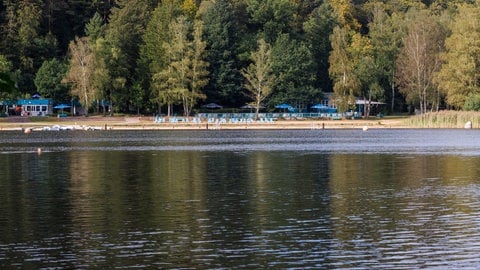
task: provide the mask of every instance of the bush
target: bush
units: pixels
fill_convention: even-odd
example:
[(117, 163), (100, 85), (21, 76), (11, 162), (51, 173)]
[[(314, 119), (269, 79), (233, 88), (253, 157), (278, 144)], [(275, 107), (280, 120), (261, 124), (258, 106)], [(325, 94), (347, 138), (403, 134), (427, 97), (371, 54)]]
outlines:
[(469, 95), (465, 101), (463, 109), (466, 111), (480, 111), (480, 95), (478, 94), (472, 94), (474, 95)]

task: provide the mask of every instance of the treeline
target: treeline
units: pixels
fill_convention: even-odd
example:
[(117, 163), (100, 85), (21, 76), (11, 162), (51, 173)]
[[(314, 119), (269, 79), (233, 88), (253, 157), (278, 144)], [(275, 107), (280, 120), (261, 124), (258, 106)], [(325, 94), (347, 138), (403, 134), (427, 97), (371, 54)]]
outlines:
[(352, 109), (355, 98), (387, 102), (387, 111), (394, 112), (417, 109), (423, 112), (445, 108), (453, 109), (480, 110), (480, 5), (475, 0), (388, 0), (381, 1), (323, 0), (156, 0), (2, 0), (0, 6), (0, 99), (27, 97), (37, 92), (58, 102), (69, 102), (74, 98), (91, 111), (106, 103), (116, 112), (152, 113), (157, 112), (190, 114), (202, 104), (213, 102), (236, 108), (251, 102), (258, 110), (262, 105), (272, 108), (278, 103), (289, 103), (303, 110), (325, 98), (323, 93), (334, 92), (333, 99), (340, 112)]

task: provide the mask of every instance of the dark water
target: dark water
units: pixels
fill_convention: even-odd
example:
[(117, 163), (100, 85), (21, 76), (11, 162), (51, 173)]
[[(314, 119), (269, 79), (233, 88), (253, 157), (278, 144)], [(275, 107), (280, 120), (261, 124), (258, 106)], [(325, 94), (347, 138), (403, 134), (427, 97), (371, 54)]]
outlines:
[(409, 269), (480, 268), (480, 130), (309, 130), (305, 131), (183, 131), (35, 132), (27, 135), (20, 132), (0, 132), (0, 269), (143, 268), (156, 269), (286, 269)]

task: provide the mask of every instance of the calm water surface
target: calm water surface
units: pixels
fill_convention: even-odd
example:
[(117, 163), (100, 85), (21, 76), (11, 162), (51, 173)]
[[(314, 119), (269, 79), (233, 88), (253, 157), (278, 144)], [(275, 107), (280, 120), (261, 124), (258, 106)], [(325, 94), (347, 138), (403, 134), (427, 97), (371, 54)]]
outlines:
[[(255, 269), (259, 268), (280, 269), (409, 269), (480, 268), (480, 130), (386, 130), (356, 130), (254, 131), (182, 131), (34, 132), (28, 135), (20, 132), (0, 132), (0, 269), (142, 268), (159, 269)], [(42, 155), (36, 154), (39, 147), (43, 149)]]

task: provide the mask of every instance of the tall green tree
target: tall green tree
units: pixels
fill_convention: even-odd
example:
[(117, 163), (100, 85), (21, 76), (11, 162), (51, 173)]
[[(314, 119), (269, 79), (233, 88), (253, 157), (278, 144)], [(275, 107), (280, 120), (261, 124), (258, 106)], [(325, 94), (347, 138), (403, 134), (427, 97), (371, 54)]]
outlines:
[(187, 101), (184, 105), (186, 115), (189, 115), (191, 111), (198, 101), (206, 99), (206, 96), (203, 91), (209, 80), (209, 73), (208, 68), (209, 64), (206, 60), (207, 56), (206, 43), (203, 38), (203, 22), (200, 20), (195, 20), (194, 25), (193, 34), (193, 38), (190, 50), (189, 49), (188, 55), (191, 59), (190, 76), (190, 95), (187, 96)]
[(345, 28), (337, 26), (330, 37), (332, 46), (332, 51), (330, 52), (329, 61), (330, 62), (329, 73), (333, 81), (334, 98), (334, 102), (340, 112), (344, 112), (354, 108), (356, 96), (360, 95), (361, 84), (354, 70), (355, 66), (355, 59), (351, 52), (352, 32)]
[(165, 49), (161, 44), (170, 41), (170, 25), (173, 20), (181, 14), (181, 10), (179, 2), (176, 0), (162, 0), (153, 11), (150, 19), (147, 24), (145, 32), (142, 38), (144, 43), (141, 46), (141, 57), (148, 66), (151, 73), (156, 73), (165, 68), (167, 60), (165, 54)]
[(274, 91), (269, 100), (270, 105), (274, 105), (278, 103), (288, 102), (300, 109), (303, 109), (313, 102), (319, 101), (322, 97), (322, 93), (320, 89), (315, 87), (316, 71), (316, 66), (310, 49), (306, 43), (292, 38), (287, 33), (279, 36), (272, 48), (271, 56), (272, 60), (272, 72), (276, 79), (273, 87)]
[(397, 81), (399, 85), (401, 93), (405, 95), (407, 101), (419, 108), (421, 113), (425, 113), (428, 110), (438, 110), (440, 99), (440, 93), (433, 81), (435, 73), (441, 68), (440, 54), (444, 51), (444, 42), (446, 35), (445, 27), (439, 21), (439, 17), (428, 12), (428, 10), (422, 10), (420, 11), (412, 11), (407, 34), (404, 38), (403, 48), (400, 53), (397, 60)]
[(451, 34), (446, 40), (445, 45), (446, 49), (445, 53), (441, 56), (443, 63), (438, 73), (436, 74), (435, 81), (438, 86), (445, 95), (447, 104), (456, 109), (462, 109), (469, 95), (476, 95), (480, 94), (480, 7), (476, 4), (463, 4), (458, 7), (458, 12), (455, 16), (450, 26)]
[(359, 85), (359, 96), (364, 100), (363, 113), (364, 113), (363, 117), (366, 118), (370, 115), (371, 105), (372, 99), (383, 99), (384, 91), (380, 84), (380, 76), (382, 71), (380, 64), (369, 37), (358, 34), (353, 37), (350, 49), (350, 53), (353, 57), (354, 61), (353, 60), (354, 67), (353, 72), (358, 79)]
[(110, 105), (121, 111), (128, 111), (132, 103), (132, 99), (136, 99), (129, 91), (131, 87), (138, 78), (135, 78), (139, 56), (140, 41), (141, 41), (149, 18), (151, 5), (148, 0), (117, 0), (117, 7), (113, 8), (109, 23), (106, 32), (106, 40), (111, 52), (109, 59), (105, 62), (112, 80), (109, 95), (111, 101)]
[(309, 18), (304, 24), (304, 28), (307, 40), (311, 49), (314, 60), (317, 66), (316, 85), (325, 92), (332, 92), (332, 83), (328, 73), (329, 65), (329, 54), (332, 48), (330, 43), (329, 36), (333, 33), (333, 29), (337, 23), (336, 17), (331, 6), (327, 0), (324, 3), (313, 11)]
[(4, 56), (0, 54), (0, 98), (4, 99), (8, 98), (12, 98), (12, 94), (14, 93), (16, 89), (15, 82), (11, 73), (12, 65), (8, 59)]
[(277, 35), (290, 33), (293, 34), (294, 30), (294, 15), (297, 10), (297, 4), (295, 1), (285, 0), (247, 0), (248, 5), (247, 10), (249, 13), (251, 18), (251, 22), (258, 28), (266, 42), (270, 43), (274, 43), (278, 36)]
[(158, 106), (157, 111), (161, 112), (161, 105), (166, 103), (160, 102), (159, 104), (158, 93), (158, 82), (152, 82), (153, 74), (157, 74), (166, 68), (168, 60), (166, 56), (165, 48), (163, 44), (171, 40), (170, 23), (182, 13), (180, 1), (176, 0), (164, 0), (159, 2), (157, 7), (153, 11), (147, 24), (144, 34), (142, 38), (143, 42), (140, 47), (140, 53), (138, 61), (138, 66), (137, 73), (144, 73), (143, 80), (139, 83), (144, 90), (146, 99), (145, 102), (153, 103)]
[(90, 42), (94, 43), (100, 38), (104, 38), (106, 25), (105, 25), (104, 21), (99, 13), (95, 13), (93, 16), (85, 26), (85, 33), (89, 38)]
[(166, 104), (168, 107), (168, 116), (171, 116), (171, 110), (173, 105), (182, 103), (188, 94), (188, 86), (190, 82), (188, 74), (191, 63), (191, 59), (186, 56), (189, 49), (190, 43), (188, 39), (189, 28), (189, 24), (184, 16), (181, 16), (171, 23), (171, 40), (163, 44), (167, 60), (167, 67), (154, 75), (154, 80), (153, 82), (157, 90), (156, 100), (160, 103)]
[(245, 99), (242, 93), (242, 83), (240, 71), (241, 67), (240, 60), (236, 57), (240, 54), (239, 49), (239, 40), (243, 34), (242, 29), (238, 24), (234, 2), (227, 0), (218, 0), (211, 3), (203, 15), (205, 39), (207, 43), (209, 70), (211, 75), (209, 83), (206, 89), (206, 94), (209, 101), (222, 103), (224, 105), (236, 106), (242, 103)]
[[(112, 81), (107, 64), (112, 58), (110, 48), (107, 43), (105, 38), (106, 30), (106, 25), (101, 15), (96, 12), (85, 27), (85, 33), (88, 37), (89, 45), (93, 54), (93, 64), (92, 81), (91, 85), (95, 89), (93, 98), (96, 102), (94, 103), (102, 106), (102, 111), (105, 115), (107, 113), (105, 100), (109, 98), (108, 94), (112, 84)], [(95, 113), (100, 110), (99, 106), (95, 106)]]
[(370, 13), (372, 18), (369, 24), (369, 31), (368, 36), (370, 38), (376, 65), (375, 66), (378, 73), (376, 74), (379, 85), (382, 89), (389, 89), (389, 91), (385, 93), (385, 101), (390, 102), (390, 110), (394, 112), (396, 105), (397, 89), (395, 80), (396, 66), (396, 60), (402, 46), (402, 38), (405, 31), (403, 25), (404, 17), (395, 12), (391, 16), (387, 12), (386, 5), (382, 4), (374, 4)]
[[(104, 116), (107, 113), (106, 102), (110, 97), (109, 93), (112, 88), (113, 81), (111, 76), (110, 71), (107, 65), (112, 58), (110, 48), (107, 43), (104, 37), (99, 37), (94, 43), (90, 42), (91, 47), (93, 52), (93, 64), (92, 83), (92, 87), (95, 89), (93, 98), (97, 101), (96, 104), (101, 104)], [(96, 110), (98, 113), (99, 109), (97, 106)], [(111, 110), (111, 107), (108, 108)]]
[(36, 71), (43, 61), (44, 55), (40, 53), (42, 44), (42, 37), (40, 32), (40, 28), (43, 17), (41, 1), (22, 1), (13, 7), (12, 13), (9, 15), (14, 17), (8, 19), (11, 21), (9, 22), (13, 36), (8, 37), (13, 50), (15, 50), (13, 63), (17, 69), (21, 70), (22, 75), (18, 83), (19, 87), (23, 91), (32, 93), (36, 90), (33, 82)]
[(47, 98), (50, 98), (57, 102), (64, 102), (69, 101), (68, 86), (62, 83), (62, 81), (66, 74), (68, 66), (64, 63), (55, 58), (50, 60), (45, 61), (42, 65), (38, 70), (34, 81), (38, 92), (43, 96)]
[(42, 33), (50, 33), (57, 39), (60, 53), (63, 54), (67, 51), (69, 43), (76, 36), (85, 36), (84, 28), (96, 10), (97, 1), (84, 1), (78, 0), (74, 1), (70, 0), (43, 0), (43, 9), (44, 19), (42, 23)]
[(272, 93), (274, 77), (272, 74), (271, 50), (270, 45), (261, 38), (258, 42), (258, 49), (251, 54), (251, 59), (252, 63), (246, 68), (242, 70), (242, 75), (245, 77), (246, 81), (244, 85), (248, 95), (253, 101), (255, 108), (255, 119), (257, 119), (262, 102)]
[(76, 37), (74, 41), (71, 42), (69, 47), (70, 57), (70, 63), (68, 71), (63, 81), (63, 82), (71, 84), (71, 92), (72, 96), (79, 97), (85, 109), (85, 113), (87, 114), (95, 94), (95, 90), (92, 86), (93, 58), (93, 53), (89, 45), (88, 38), (85, 37), (81, 38)]
[(208, 65), (204, 60), (205, 56), (205, 43), (202, 39), (202, 25), (198, 20), (193, 28), (192, 25), (185, 16), (180, 16), (171, 23), (171, 40), (163, 44), (168, 62), (167, 67), (154, 75), (154, 85), (157, 91), (156, 100), (168, 106), (168, 115), (170, 116), (172, 105), (179, 104), (183, 105), (184, 115), (188, 116), (198, 99), (203, 99), (204, 95), (201, 90), (208, 82), (207, 78), (208, 74), (206, 69)]

